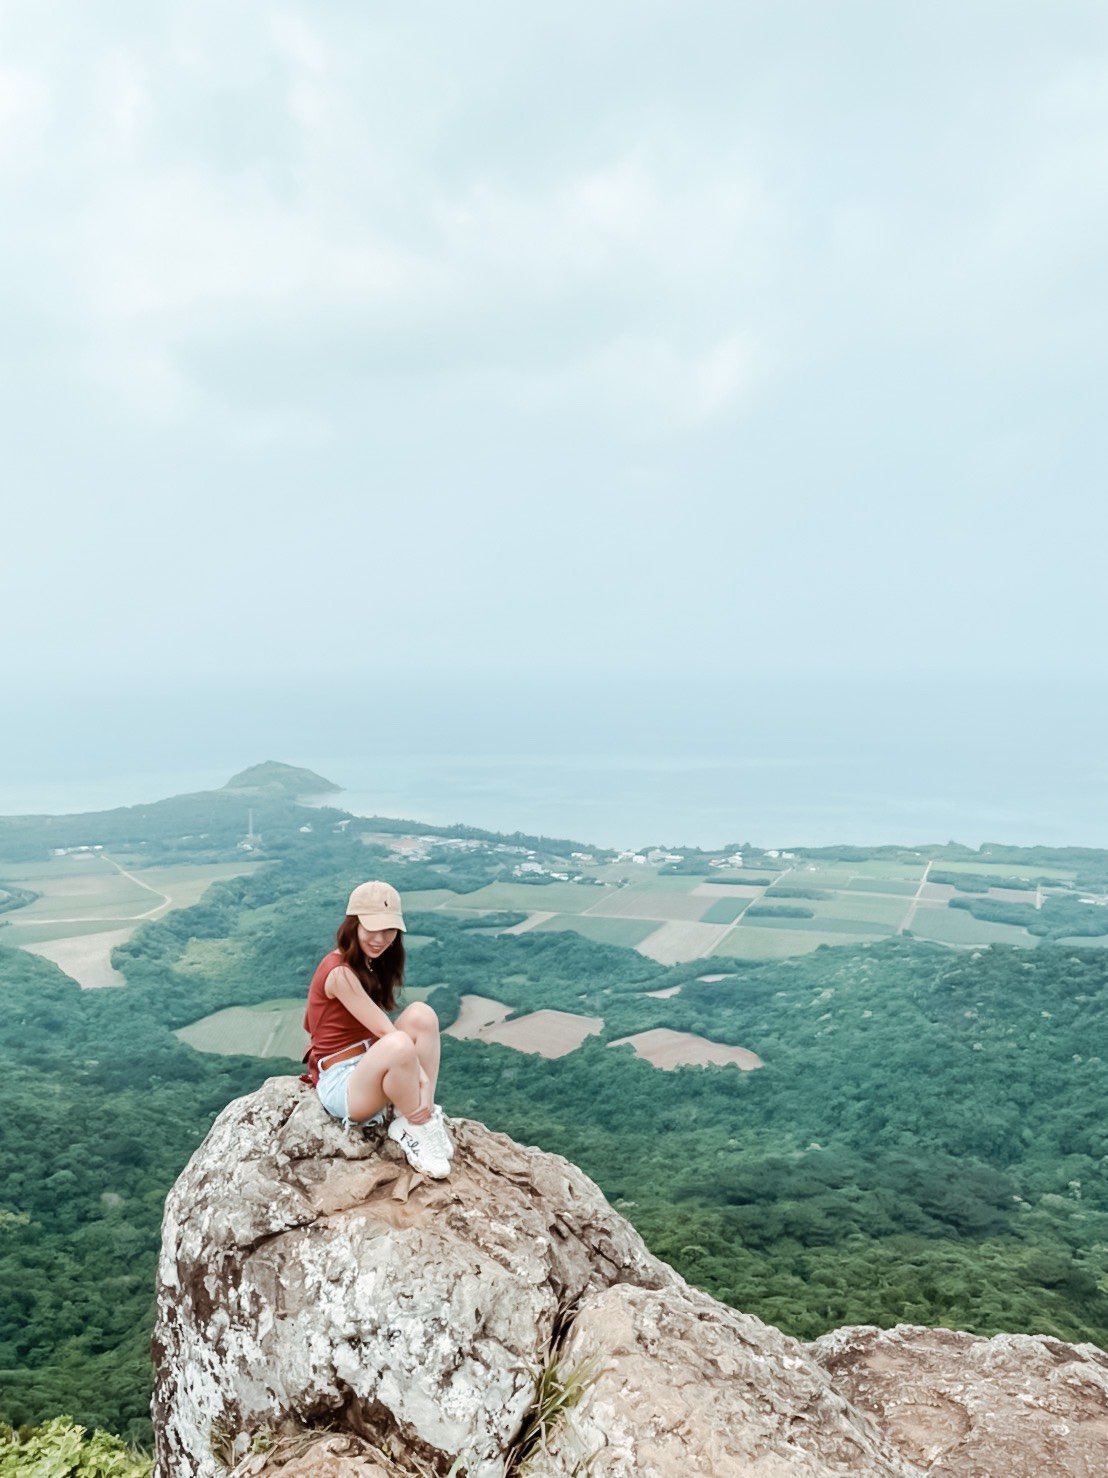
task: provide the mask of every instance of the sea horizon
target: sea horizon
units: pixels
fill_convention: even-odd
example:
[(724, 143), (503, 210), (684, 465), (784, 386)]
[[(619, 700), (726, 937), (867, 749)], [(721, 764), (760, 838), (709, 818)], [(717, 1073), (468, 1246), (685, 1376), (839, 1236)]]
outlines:
[[(505, 754), (474, 755), (265, 755), (305, 766), (342, 787), (339, 792), (304, 798), (309, 805), (331, 805), (359, 816), (381, 816), (440, 826), (465, 825), (503, 833), (524, 832), (619, 849), (655, 845), (717, 849), (734, 842), (760, 847), (919, 846), (944, 843), (1108, 847), (1108, 818), (1092, 812), (1081, 793), (1006, 795), (1001, 777), (931, 767), (912, 794), (902, 790), (895, 764), (882, 773), (869, 756), (857, 763), (840, 756), (725, 758), (701, 755)], [(230, 765), (112, 773), (16, 784), (0, 777), (0, 815), (73, 814), (152, 802), (166, 797), (223, 786), (239, 766)]]

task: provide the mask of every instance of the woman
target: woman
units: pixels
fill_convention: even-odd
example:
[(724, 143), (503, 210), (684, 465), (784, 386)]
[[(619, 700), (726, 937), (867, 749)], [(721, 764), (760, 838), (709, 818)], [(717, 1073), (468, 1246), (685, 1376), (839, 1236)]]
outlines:
[(309, 1075), (327, 1112), (349, 1123), (381, 1123), (390, 1104), (396, 1109), (387, 1130), (416, 1170), (434, 1179), (448, 1176), (454, 1147), (434, 1097), (441, 1055), (437, 1014), (423, 1002), (410, 1005), (393, 1022), (390, 1016), (403, 983), (405, 929), (398, 892), (383, 881), (369, 881), (354, 889), (333, 950), (322, 959), (311, 980), (304, 1025), (312, 1040), (305, 1056)]

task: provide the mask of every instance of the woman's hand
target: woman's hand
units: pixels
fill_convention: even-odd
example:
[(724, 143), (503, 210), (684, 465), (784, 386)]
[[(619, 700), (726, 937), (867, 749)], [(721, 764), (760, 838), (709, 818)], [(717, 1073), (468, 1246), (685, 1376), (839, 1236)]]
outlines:
[(432, 1115), (433, 1103), (429, 1079), (421, 1066), (419, 1073), (419, 1106), (417, 1111), (408, 1116), (409, 1122), (417, 1126), (421, 1125), (429, 1121)]

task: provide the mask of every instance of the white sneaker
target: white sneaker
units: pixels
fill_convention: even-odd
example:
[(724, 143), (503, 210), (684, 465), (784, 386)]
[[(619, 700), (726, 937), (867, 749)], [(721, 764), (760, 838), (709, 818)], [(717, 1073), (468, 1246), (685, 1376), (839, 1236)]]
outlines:
[(440, 1105), (434, 1104), (430, 1126), (435, 1132), (436, 1141), (441, 1152), (449, 1160), (453, 1160), (455, 1152), (454, 1140), (447, 1126), (445, 1115)]
[(446, 1178), (450, 1171), (449, 1157), (441, 1151), (432, 1121), (420, 1126), (412, 1125), (404, 1115), (396, 1114), (390, 1123), (387, 1133), (402, 1149), (410, 1165), (421, 1174), (436, 1179)]

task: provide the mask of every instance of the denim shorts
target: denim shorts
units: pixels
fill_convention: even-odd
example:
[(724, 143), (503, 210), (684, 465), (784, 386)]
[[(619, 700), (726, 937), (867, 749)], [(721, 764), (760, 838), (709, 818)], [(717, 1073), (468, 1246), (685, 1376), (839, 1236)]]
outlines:
[(342, 1119), (346, 1128), (352, 1123), (368, 1126), (382, 1125), (387, 1118), (390, 1106), (386, 1105), (371, 1118), (363, 1121), (354, 1121), (349, 1116), (347, 1098), (347, 1086), (351, 1075), (362, 1059), (358, 1057), (335, 1064), (320, 1073), (317, 1085), (317, 1092), (324, 1108), (331, 1116)]

